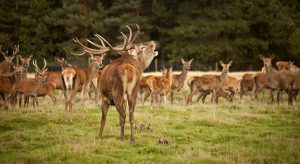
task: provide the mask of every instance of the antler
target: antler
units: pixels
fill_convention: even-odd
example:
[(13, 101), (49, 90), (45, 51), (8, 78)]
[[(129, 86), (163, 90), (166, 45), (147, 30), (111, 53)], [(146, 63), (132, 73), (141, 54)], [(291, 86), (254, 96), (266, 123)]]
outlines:
[(35, 59), (34, 61), (33, 59), (33, 66), (35, 66), (36, 70), (36, 71), (40, 72), (44, 70), (45, 70), (45, 69), (47, 65), (47, 63), (45, 59), (43, 59), (44, 61), (44, 65), (43, 69), (40, 69), (38, 66)]
[(13, 56), (15, 56), (19, 51), (19, 45), (15, 45), (14, 48), (13, 52)]
[(0, 51), (3, 56), (6, 57), (7, 53), (8, 52), (5, 53), (3, 52), (1, 48), (2, 48), (2, 43), (0, 46)]
[(101, 44), (102, 45), (92, 42), (91, 40), (87, 39), (87, 42), (98, 48), (98, 49), (91, 48), (86, 46), (79, 41), (78, 38), (73, 39), (74, 42), (78, 44), (83, 48), (84, 52), (78, 54), (74, 53), (71, 53), (78, 56), (81, 56), (87, 53), (97, 55), (101, 54), (101, 55), (111, 50), (119, 52), (120, 51), (126, 51), (132, 48), (133, 44), (138, 37), (140, 32), (140, 29), (138, 25), (135, 26), (137, 26), (137, 30), (133, 36), (132, 31), (132, 30), (127, 24), (126, 26), (129, 31), (129, 37), (128, 37), (122, 32), (120, 32), (123, 38), (123, 43), (124, 44), (113, 47), (105, 38), (98, 34), (94, 34), (94, 36), (98, 38), (100, 40)]

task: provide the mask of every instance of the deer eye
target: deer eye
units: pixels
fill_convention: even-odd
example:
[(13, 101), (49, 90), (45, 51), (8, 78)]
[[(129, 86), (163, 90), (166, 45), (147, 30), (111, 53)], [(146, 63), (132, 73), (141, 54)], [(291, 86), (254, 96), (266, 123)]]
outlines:
[(141, 48), (140, 49), (144, 51), (146, 48), (145, 46), (141, 46)]

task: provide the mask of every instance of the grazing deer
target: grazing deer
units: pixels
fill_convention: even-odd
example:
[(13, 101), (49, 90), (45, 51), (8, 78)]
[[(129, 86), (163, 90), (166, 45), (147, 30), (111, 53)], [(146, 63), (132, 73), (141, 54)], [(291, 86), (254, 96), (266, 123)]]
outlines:
[(2, 55), (3, 55), (5, 60), (0, 63), (0, 74), (11, 72), (10, 71), (13, 65), (13, 60), (15, 57), (15, 56), (19, 51), (19, 47), (18, 45), (14, 47), (14, 50), (12, 55), (10, 56), (8, 56), (8, 52), (6, 52), (8, 51), (4, 52), (1, 50), (2, 46), (1, 44), (0, 47), (0, 51)]
[(217, 103), (217, 94), (218, 90), (222, 89), (223, 85), (227, 78), (229, 70), (230, 65), (231, 67), (232, 62), (231, 60), (228, 64), (224, 64), (221, 60), (220, 62), (221, 66), (223, 67), (222, 72), (220, 75), (204, 75), (200, 77), (194, 77), (189, 80), (188, 84), (191, 91), (190, 95), (187, 98), (187, 104), (191, 104), (192, 102), (192, 97), (198, 93), (201, 92), (212, 92), (212, 102)]
[(237, 80), (237, 78), (231, 76), (227, 76), (227, 77), (223, 85), (222, 89), (225, 90), (229, 91), (232, 96), (234, 96), (238, 93), (239, 89), (240, 80)]
[(134, 117), (133, 113), (135, 108), (137, 96), (139, 89), (139, 83), (142, 73), (150, 64), (154, 57), (158, 55), (158, 52), (156, 51), (157, 43), (153, 41), (140, 43), (135, 42), (139, 35), (139, 26), (136, 33), (132, 36), (132, 31), (130, 27), (126, 26), (129, 30), (129, 38), (123, 33), (121, 33), (123, 37), (124, 41), (122, 45), (114, 47), (107, 41), (101, 36), (97, 34), (95, 36), (99, 38), (105, 42), (109, 47), (105, 47), (95, 43), (92, 44), (98, 49), (93, 49), (85, 46), (78, 41), (80, 40), (76, 40), (82, 47), (85, 51), (91, 53), (96, 54), (100, 54), (112, 50), (118, 52), (121, 56), (121, 57), (113, 61), (104, 67), (101, 73), (100, 80), (99, 78), (100, 84), (99, 91), (101, 100), (101, 104), (102, 114), (99, 136), (102, 137), (103, 131), (105, 125), (108, 109), (110, 105), (115, 105), (119, 114), (121, 130), (120, 139), (123, 140), (124, 138), (124, 131), (126, 114), (125, 114), (127, 105), (128, 103), (129, 111), (129, 116), (131, 132), (131, 143), (135, 143), (134, 136), (134, 127), (133, 125)]
[(33, 99), (32, 103), (34, 108), (36, 108), (38, 105), (37, 99), (38, 93), (39, 88), (45, 83), (47, 75), (47, 71), (48, 69), (46, 68), (47, 64), (46, 60), (44, 58), (44, 66), (41, 70), (38, 66), (35, 59), (34, 61), (33, 59), (33, 65), (35, 68), (35, 76), (34, 80), (30, 81), (26, 84), (27, 87), (25, 88), (23, 92), (24, 96), (24, 100), (26, 100), (25, 102), (29, 101), (29, 97), (32, 97)]
[[(273, 92), (276, 92), (277, 104), (279, 105), (281, 91), (285, 90), (288, 94), (288, 105), (292, 105), (292, 94), (291, 92), (293, 84), (295, 80), (294, 76), (293, 75), (290, 71), (286, 70), (276, 71), (272, 66), (272, 58), (268, 58), (266, 57), (260, 56), (260, 59), (263, 61), (266, 71), (267, 84), (270, 89), (271, 89), (272, 93), (272, 95), (274, 95)], [(273, 98), (271, 102), (272, 103), (273, 102)]]
[(14, 71), (12, 73), (8, 73), (0, 75), (0, 96), (2, 97), (3, 101), (3, 106), (6, 111), (8, 108), (8, 104), (11, 97), (12, 96), (13, 96), (15, 91), (15, 87), (19, 82), (21, 80), (23, 71), (23, 67), (21, 66), (13, 66)]
[(179, 91), (183, 94), (184, 98), (185, 101), (186, 99), (186, 95), (183, 91), (184, 81), (185, 81), (189, 70), (190, 70), (192, 61), (194, 60), (192, 59), (188, 61), (183, 60), (185, 59), (181, 59), (181, 62), (183, 66), (182, 71), (180, 74), (173, 75), (171, 91), (170, 96), (171, 94), (171, 103), (173, 103), (174, 93), (174, 92), (178, 92)]
[(278, 71), (288, 69), (289, 65), (289, 62), (287, 61), (277, 61), (276, 64), (277, 70), (280, 70)]
[(27, 78), (27, 74), (28, 68), (30, 64), (30, 60), (32, 59), (33, 55), (32, 54), (27, 58), (25, 58), (20, 55), (19, 54), (19, 58), (21, 61), (21, 65), (22, 65), (24, 70), (23, 71), (23, 79)]
[[(240, 83), (240, 92), (239, 90), (240, 99), (242, 99), (244, 94), (248, 92), (253, 90), (254, 84), (253, 80), (254, 74), (248, 73), (247, 73), (243, 75), (241, 80)], [(251, 96), (252, 98), (252, 93)]]
[(171, 92), (172, 80), (173, 80), (172, 67), (168, 68), (164, 68), (163, 76), (152, 76), (148, 78), (146, 82), (148, 87), (150, 91), (151, 98), (151, 104), (157, 106), (158, 104), (158, 99), (159, 95), (163, 95), (164, 97), (164, 102), (166, 105), (167, 101), (167, 95)]

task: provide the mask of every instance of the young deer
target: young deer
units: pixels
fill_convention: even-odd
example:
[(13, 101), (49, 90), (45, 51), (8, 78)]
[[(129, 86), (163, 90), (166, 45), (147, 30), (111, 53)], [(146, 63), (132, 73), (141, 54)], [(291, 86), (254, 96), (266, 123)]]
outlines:
[(140, 43), (136, 43), (136, 39), (138, 38), (139, 34), (139, 26), (137, 32), (133, 35), (130, 27), (126, 26), (129, 30), (129, 38), (123, 32), (122, 35), (124, 40), (123, 44), (118, 46), (114, 47), (107, 41), (101, 36), (97, 34), (94, 35), (109, 46), (107, 47), (94, 43), (90, 41), (97, 49), (87, 47), (81, 43), (77, 39), (76, 41), (86, 52), (94, 54), (101, 54), (105, 52), (111, 51), (115, 51), (119, 53), (121, 57), (113, 61), (104, 67), (101, 73), (99, 81), (100, 85), (99, 90), (101, 101), (102, 116), (100, 129), (99, 136), (102, 137), (103, 132), (106, 120), (108, 109), (110, 105), (115, 105), (119, 114), (119, 119), (121, 128), (121, 132), (120, 137), (122, 141), (124, 138), (124, 132), (126, 113), (125, 115), (127, 104), (129, 108), (129, 116), (131, 132), (131, 143), (135, 143), (134, 136), (134, 117), (133, 113), (135, 108), (137, 96), (139, 89), (139, 83), (142, 73), (150, 64), (153, 58), (159, 53), (156, 51), (157, 43), (153, 41)]
[[(281, 91), (285, 90), (288, 94), (288, 105), (292, 105), (292, 94), (291, 92), (293, 84), (295, 80), (295, 78), (291, 72), (287, 70), (284, 70), (278, 71), (272, 67), (272, 58), (269, 58), (260, 56), (260, 59), (263, 61), (266, 71), (267, 84), (270, 89), (271, 89), (272, 93), (272, 95), (274, 95), (273, 92), (276, 92), (277, 104), (279, 105)], [(271, 102), (272, 103), (273, 102), (273, 98)]]
[(189, 85), (191, 92), (189, 96), (187, 98), (187, 104), (191, 104), (192, 102), (192, 97), (198, 93), (201, 92), (212, 92), (212, 102), (217, 103), (217, 94), (218, 90), (222, 89), (223, 85), (227, 78), (229, 70), (230, 65), (231, 67), (232, 62), (231, 60), (228, 64), (224, 64), (221, 60), (220, 62), (221, 66), (223, 67), (222, 72), (220, 75), (204, 75), (200, 77), (193, 77), (193, 78), (189, 80)]
[[(225, 98), (226, 99), (230, 102), (233, 102), (233, 98), (232, 94), (229, 94), (224, 91), (221, 89), (217, 91), (217, 97), (216, 101), (218, 102), (218, 98), (221, 97)], [(197, 98), (197, 104), (200, 100), (201, 98), (203, 104), (204, 102), (205, 104), (205, 100), (206, 96), (210, 94), (212, 92), (201, 92), (199, 96)]]
[(172, 71), (172, 67), (169, 68), (165, 69), (164, 70), (163, 76), (152, 76), (148, 78), (146, 82), (148, 87), (149, 87), (151, 98), (151, 104), (157, 106), (158, 104), (158, 99), (159, 95), (163, 95), (164, 97), (164, 102), (166, 105), (167, 101), (167, 96), (171, 91), (172, 82), (173, 78)]
[(12, 55), (11, 56), (7, 56), (8, 54), (7, 50), (6, 52), (4, 52), (1, 50), (2, 46), (1, 44), (0, 46), (0, 51), (2, 55), (3, 55), (5, 60), (0, 63), (0, 74), (11, 72), (10, 71), (13, 65), (13, 60), (15, 57), (15, 56), (19, 51), (19, 47), (18, 45), (14, 47), (14, 50)]
[(190, 71), (192, 61), (194, 60), (192, 59), (188, 61), (183, 60), (185, 59), (181, 59), (181, 62), (183, 66), (182, 68), (182, 72), (179, 74), (173, 75), (171, 91), (171, 103), (173, 103), (174, 93), (174, 92), (178, 92), (179, 91), (183, 94), (184, 98), (184, 100), (186, 99), (186, 95), (183, 90), (184, 82), (186, 80), (189, 69)]

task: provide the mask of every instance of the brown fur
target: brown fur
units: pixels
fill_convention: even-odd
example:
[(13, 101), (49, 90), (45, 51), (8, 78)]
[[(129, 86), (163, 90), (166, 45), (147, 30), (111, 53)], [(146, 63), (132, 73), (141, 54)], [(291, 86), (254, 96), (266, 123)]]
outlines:
[(186, 96), (182, 89), (184, 85), (184, 81), (186, 80), (189, 69), (190, 71), (192, 61), (194, 60), (192, 58), (190, 61), (186, 61), (183, 59), (181, 59), (181, 62), (183, 66), (182, 68), (182, 72), (179, 74), (175, 74), (173, 75), (171, 91), (171, 102), (173, 102), (174, 96), (174, 92), (178, 92), (178, 91), (182, 94), (183, 94), (185, 100), (186, 98)]
[(3, 101), (3, 105), (4, 109), (8, 109), (8, 107), (10, 96), (14, 95), (15, 90), (15, 86), (18, 84), (22, 77), (22, 73), (23, 69), (21, 66), (16, 66), (14, 67), (14, 71), (13, 73), (9, 73), (0, 75), (0, 96), (2, 97)]
[[(51, 82), (47, 82), (43, 84), (42, 84), (37, 91), (37, 97), (45, 97), (47, 95), (51, 98), (54, 104), (58, 103), (57, 102), (57, 100), (55, 96), (54, 97), (54, 92), (56, 88), (56, 87), (55, 83)], [(25, 100), (24, 106), (28, 106), (29, 102), (29, 98), (28, 96)]]
[(27, 58), (25, 58), (20, 55), (19, 56), (20, 61), (21, 59), (21, 64), (23, 67), (24, 68), (23, 73), (23, 79), (27, 78), (27, 74), (28, 68), (30, 64), (30, 60), (32, 59), (33, 55), (31, 55)]
[(277, 70), (280, 70), (278, 71), (288, 69), (289, 63), (288, 61), (277, 61), (276, 64)]
[[(221, 89), (217, 91), (217, 99), (216, 99), (218, 103), (219, 96), (220, 97), (222, 97), (226, 99), (230, 102), (233, 102), (233, 96), (230, 94), (229, 94)], [(205, 100), (206, 96), (210, 94), (212, 92), (201, 92), (199, 96), (197, 98), (197, 102), (199, 102), (201, 98), (203, 104), (204, 102), (205, 104)]]
[(152, 100), (151, 101), (152, 105), (158, 105), (158, 96), (160, 95), (164, 95), (164, 103), (167, 103), (167, 95), (171, 92), (172, 82), (173, 77), (172, 76), (172, 68), (169, 68), (164, 70), (164, 76), (154, 76), (148, 77), (146, 82), (149, 88), (151, 95)]
[[(254, 84), (253, 80), (254, 74), (248, 73), (247, 73), (243, 75), (241, 80), (240, 83), (240, 90), (239, 94), (241, 99), (242, 99), (243, 95), (248, 92), (253, 90)], [(251, 91), (250, 95), (252, 93)], [(252, 95), (251, 96), (252, 98)]]
[(231, 94), (232, 95), (234, 96), (238, 92), (239, 88), (240, 81), (238, 80), (237, 79), (237, 78), (231, 76), (227, 76), (227, 77), (223, 85), (222, 89), (224, 90), (228, 90)]
[(217, 94), (218, 90), (222, 89), (223, 85), (225, 82), (226, 81), (229, 69), (230, 65), (231, 67), (232, 62), (229, 62), (229, 64), (224, 64), (221, 60), (220, 63), (223, 68), (222, 71), (223, 72), (219, 75), (204, 75), (200, 77), (192, 77), (188, 82), (190, 90), (191, 91), (189, 96), (187, 98), (187, 104), (192, 104), (192, 97), (198, 93), (203, 92), (212, 92), (212, 102), (217, 103)]
[[(272, 91), (273, 92), (276, 92), (277, 102), (279, 105), (281, 91), (285, 90), (288, 94), (288, 105), (292, 105), (292, 95), (291, 90), (295, 79), (293, 75), (290, 71), (286, 70), (276, 71), (272, 66), (272, 58), (262, 57), (260, 57), (263, 62), (266, 69), (267, 84), (268, 86)], [(274, 95), (273, 93), (271, 94)]]

